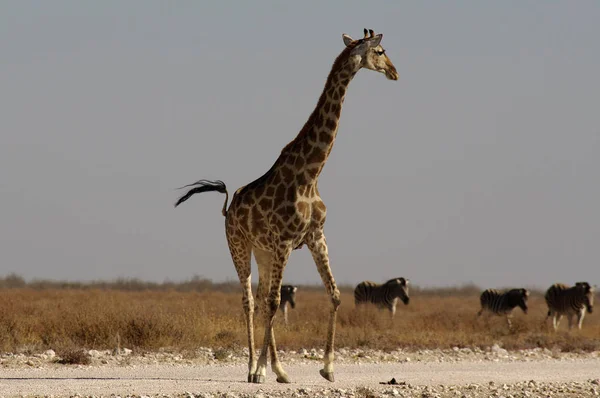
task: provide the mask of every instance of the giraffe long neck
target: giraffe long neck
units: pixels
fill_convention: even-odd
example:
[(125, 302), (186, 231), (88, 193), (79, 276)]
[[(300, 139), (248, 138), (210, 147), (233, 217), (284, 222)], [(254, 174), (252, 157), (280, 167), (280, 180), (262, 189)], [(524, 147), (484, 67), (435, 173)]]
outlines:
[(288, 170), (282, 170), (284, 175), (292, 172), (298, 185), (312, 184), (316, 182), (327, 160), (333, 146), (337, 133), (343, 104), (349, 83), (359, 69), (352, 59), (347, 56), (347, 48), (335, 61), (317, 105), (297, 137), (283, 149), (280, 158), (279, 167)]

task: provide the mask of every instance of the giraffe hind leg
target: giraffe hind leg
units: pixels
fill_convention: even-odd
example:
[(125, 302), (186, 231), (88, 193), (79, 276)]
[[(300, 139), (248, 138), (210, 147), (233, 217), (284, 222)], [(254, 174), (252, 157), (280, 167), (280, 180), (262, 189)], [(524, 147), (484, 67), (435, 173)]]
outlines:
[[(265, 324), (265, 338), (255, 374), (252, 381), (256, 383), (261, 383), (265, 381), (266, 376), (267, 354), (270, 353), (271, 365), (272, 370), (277, 376), (277, 381), (281, 383), (289, 383), (290, 380), (287, 374), (283, 369), (278, 358), (274, 334), (272, 329), (275, 315), (279, 307), (280, 301), (280, 294), (283, 270), (273, 266), (279, 263), (276, 259), (277, 256), (270, 252), (255, 248), (254, 253), (257, 263), (259, 271), (259, 287), (261, 287), (261, 297), (259, 301), (261, 306), (261, 310)], [(287, 261), (287, 256), (285, 258), (284, 266)], [(268, 293), (266, 300), (264, 296)]]
[(233, 239), (228, 234), (228, 242), (232, 258), (243, 290), (242, 303), (246, 320), (249, 353), (248, 372), (248, 382), (250, 382), (253, 375), (256, 371), (257, 364), (255, 355), (254, 330), (254, 323), (253, 319), (254, 313), (254, 301), (251, 288), (251, 245), (245, 239)]

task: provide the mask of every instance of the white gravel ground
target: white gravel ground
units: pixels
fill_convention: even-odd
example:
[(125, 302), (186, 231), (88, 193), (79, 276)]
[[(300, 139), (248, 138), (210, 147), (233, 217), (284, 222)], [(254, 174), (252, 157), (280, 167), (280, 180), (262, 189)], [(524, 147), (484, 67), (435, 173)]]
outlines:
[[(565, 353), (541, 349), (510, 352), (496, 346), (487, 350), (467, 349), (381, 352), (370, 350), (339, 350), (335, 371), (336, 381), (330, 384), (319, 376), (321, 361), (317, 360), (322, 354), (320, 350), (281, 352), (283, 364), (293, 383), (285, 385), (276, 383), (274, 375), (269, 373), (265, 384), (258, 385), (246, 383), (246, 360), (243, 352), (214, 352), (209, 349), (201, 349), (192, 359), (185, 359), (181, 355), (164, 352), (132, 355), (129, 351), (116, 356), (109, 352), (88, 351), (92, 365), (60, 365), (55, 362), (57, 358), (52, 351), (32, 356), (7, 354), (0, 356), (0, 396), (142, 396), (258, 398), (279, 397), (423, 397), (573, 397), (600, 395), (600, 352), (586, 353)], [(393, 378), (397, 381), (398, 385), (381, 385)]]

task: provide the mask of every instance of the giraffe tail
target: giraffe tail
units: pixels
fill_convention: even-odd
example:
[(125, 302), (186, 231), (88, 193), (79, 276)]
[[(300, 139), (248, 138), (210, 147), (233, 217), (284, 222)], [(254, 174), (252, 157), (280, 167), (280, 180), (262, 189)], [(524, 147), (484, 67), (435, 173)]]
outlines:
[(223, 216), (226, 216), (227, 212), (228, 194), (227, 188), (224, 182), (220, 180), (211, 181), (203, 179), (195, 182), (184, 186), (177, 189), (181, 189), (189, 187), (193, 187), (184, 195), (178, 199), (174, 206), (176, 207), (180, 204), (184, 202), (188, 199), (193, 195), (197, 193), (207, 192), (214, 191), (226, 194), (226, 196), (222, 211)]

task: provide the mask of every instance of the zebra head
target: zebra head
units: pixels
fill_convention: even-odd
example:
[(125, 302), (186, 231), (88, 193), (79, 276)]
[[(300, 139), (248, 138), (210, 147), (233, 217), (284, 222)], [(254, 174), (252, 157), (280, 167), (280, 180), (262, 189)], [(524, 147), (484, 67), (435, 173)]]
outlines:
[(284, 301), (284, 297), (285, 297), (285, 301), (289, 302), (289, 303), (293, 310), (295, 307), (295, 296), (297, 289), (297, 287), (292, 285), (282, 285), (281, 288), (281, 292), (282, 302)]
[(595, 296), (594, 288), (586, 282), (576, 282), (576, 288), (580, 289), (581, 293), (584, 298), (584, 303), (586, 307), (588, 313), (593, 313), (594, 294)]
[(530, 292), (526, 289), (522, 288), (521, 290), (520, 288), (520, 296), (521, 296), (518, 306), (522, 309), (525, 314), (527, 314), (528, 309), (527, 305), (527, 301), (529, 297)]
[(387, 283), (392, 291), (393, 296), (400, 298), (405, 305), (409, 304), (410, 300), (409, 293), (409, 280), (402, 277), (396, 278), (389, 281)]
[(528, 311), (527, 301), (529, 297), (529, 293), (527, 289), (520, 288), (518, 289), (514, 289), (510, 290), (507, 294), (508, 304), (511, 309), (518, 306), (526, 315)]

